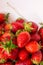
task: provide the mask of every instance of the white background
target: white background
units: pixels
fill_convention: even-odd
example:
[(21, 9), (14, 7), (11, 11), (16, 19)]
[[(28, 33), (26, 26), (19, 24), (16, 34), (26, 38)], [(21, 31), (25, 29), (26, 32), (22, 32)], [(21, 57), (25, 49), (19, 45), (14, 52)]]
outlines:
[(17, 11), (18, 9), (18, 12), (28, 20), (31, 20), (37, 23), (42, 22), (43, 22), (43, 0), (0, 0), (0, 12), (8, 12), (12, 14), (11, 17), (13, 15), (12, 19), (13, 17), (13, 19), (16, 18), (20, 17), (12, 8), (7, 5), (7, 2), (9, 2), (12, 6), (16, 8)]

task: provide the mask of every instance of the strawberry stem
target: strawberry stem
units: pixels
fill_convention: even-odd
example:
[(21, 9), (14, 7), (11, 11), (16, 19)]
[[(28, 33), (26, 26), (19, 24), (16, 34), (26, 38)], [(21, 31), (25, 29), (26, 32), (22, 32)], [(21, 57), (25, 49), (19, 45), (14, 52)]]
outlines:
[(7, 13), (6, 16), (6, 24), (8, 22), (8, 18), (10, 13)]

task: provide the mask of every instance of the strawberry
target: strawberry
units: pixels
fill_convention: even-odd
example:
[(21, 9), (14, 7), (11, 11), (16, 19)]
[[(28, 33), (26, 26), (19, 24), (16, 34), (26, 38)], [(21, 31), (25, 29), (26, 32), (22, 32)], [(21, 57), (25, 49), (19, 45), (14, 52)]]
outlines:
[(27, 59), (26, 61), (25, 59), (25, 64), (28, 65), (32, 65), (31, 59)]
[(42, 26), (39, 30), (39, 33), (41, 37), (41, 41), (43, 41), (43, 28)]
[(0, 14), (0, 23), (3, 23), (5, 20), (5, 14), (1, 13)]
[(14, 23), (9, 23), (5, 25), (5, 31), (11, 31), (11, 29), (13, 33), (14, 31), (14, 34), (17, 30), (22, 29), (23, 29), (23, 24), (22, 24), (18, 22), (12, 22)]
[(7, 58), (3, 55), (2, 50), (4, 50), (0, 48), (1, 49), (0, 52), (0, 63), (3, 63), (7, 61)]
[(43, 50), (42, 52), (42, 62), (43, 60)]
[(20, 18), (19, 17), (16, 21), (16, 22), (23, 23), (24, 23), (24, 19)]
[(9, 31), (13, 28), (12, 27), (11, 23), (7, 23), (9, 24), (6, 24), (4, 28), (6, 32), (7, 31)]
[(33, 33), (35, 34), (31, 34), (31, 40), (40, 41), (40, 35), (37, 33)]
[(4, 26), (6, 25), (5, 21), (3, 24), (0, 24), (0, 35), (4, 34)]
[(36, 23), (32, 22), (32, 29), (33, 27), (32, 33), (35, 33), (38, 29), (38, 27)]
[(7, 63), (0, 64), (1, 65), (12, 65), (12, 63), (10, 62), (5, 62)]
[(27, 22), (29, 23), (24, 22), (24, 30), (29, 31), (27, 32), (33, 33), (37, 32), (38, 28), (37, 24), (31, 21)]
[(14, 32), (18, 31), (16, 30), (23, 29), (23, 25), (21, 23), (17, 22), (13, 22), (12, 24), (11, 22), (12, 28), (12, 32), (16, 33)]
[(40, 63), (42, 59), (42, 55), (41, 51), (39, 51), (33, 54), (32, 55), (32, 62), (35, 64), (39, 64)]
[(9, 52), (10, 56), (9, 54), (9, 59), (14, 60), (17, 58), (18, 53), (18, 49), (16, 48), (17, 49), (12, 49), (10, 53)]
[(26, 59), (25, 61), (20, 61), (20, 60), (15, 63), (15, 65), (32, 65), (32, 63), (30, 59)]
[(5, 24), (6, 25), (5, 21), (3, 24), (0, 24), (0, 30), (4, 29)]
[(28, 42), (25, 46), (26, 50), (31, 53), (35, 53), (35, 52), (39, 51), (40, 47), (41, 46), (37, 43), (39, 42), (33, 41)]
[(26, 32), (21, 32), (17, 37), (17, 41), (18, 47), (20, 47), (21, 48), (25, 46), (28, 41), (30, 41), (30, 34), (29, 33), (25, 31)]
[(27, 59), (29, 55), (27, 51), (25, 49), (21, 49), (23, 50), (20, 50), (19, 55), (19, 59), (23, 61)]
[(3, 42), (5, 42), (11, 39), (11, 34), (7, 32), (6, 32), (2, 35), (1, 40)]
[(24, 62), (23, 62), (19, 60), (20, 61), (18, 61), (13, 65), (25, 65)]
[(18, 49), (16, 48), (17, 49), (13, 49), (9, 52), (8, 48), (6, 48), (1, 50), (0, 51), (1, 51), (0, 54), (0, 63), (4, 63), (5, 62), (9, 59), (14, 61), (17, 57), (18, 53)]
[(4, 13), (0, 13), (0, 24), (6, 22), (4, 21), (8, 21), (9, 13), (8, 13), (5, 15)]

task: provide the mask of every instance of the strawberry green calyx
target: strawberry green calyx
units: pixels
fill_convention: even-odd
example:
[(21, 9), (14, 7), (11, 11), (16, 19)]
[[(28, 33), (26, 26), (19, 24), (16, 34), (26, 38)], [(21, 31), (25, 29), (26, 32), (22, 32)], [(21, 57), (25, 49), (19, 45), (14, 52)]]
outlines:
[(7, 61), (5, 59), (1, 59), (0, 62), (1, 63), (5, 63)]
[(16, 36), (20, 35), (19, 34), (20, 32), (21, 34), (22, 30), (18, 30), (16, 33)]
[(34, 60), (32, 60), (33, 64), (39, 65), (39, 62), (38, 62)]
[(6, 16), (5, 19), (8, 23), (8, 18), (10, 13), (8, 13), (4, 16)]
[(5, 45), (4, 43), (2, 47), (4, 48), (4, 51), (5, 49), (8, 53), (13, 49), (17, 48), (19, 47), (12, 43), (12, 40), (11, 40), (9, 41), (7, 41)]
[(42, 62), (41, 60), (40, 65), (43, 65), (43, 61)]
[(31, 22), (29, 23), (24, 23), (24, 30), (29, 31), (27, 32), (31, 32), (31, 30), (33, 30), (32, 26), (31, 28), (32, 24)]

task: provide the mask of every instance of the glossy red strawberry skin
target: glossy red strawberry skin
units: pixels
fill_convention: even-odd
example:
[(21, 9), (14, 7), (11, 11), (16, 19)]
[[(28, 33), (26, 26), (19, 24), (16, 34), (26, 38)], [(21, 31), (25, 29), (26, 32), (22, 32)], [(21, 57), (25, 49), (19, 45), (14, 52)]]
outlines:
[(40, 47), (38, 43), (39, 42), (33, 41), (31, 41), (27, 43), (25, 47), (27, 51), (31, 53), (35, 53), (35, 52), (39, 51)]
[(12, 24), (11, 22), (12, 28), (12, 32), (16, 33), (14, 32), (18, 31), (16, 30), (23, 29), (23, 25), (21, 23), (17, 22), (13, 22)]
[(20, 47), (21, 48), (25, 46), (28, 41), (30, 41), (30, 37), (31, 38), (29, 33), (27, 32), (22, 32), (18, 35), (17, 40), (18, 47)]
[[(11, 39), (11, 34), (7, 32), (5, 32), (1, 37), (1, 41), (3, 42), (7, 41)], [(6, 39), (7, 39), (7, 40), (6, 41)]]
[(6, 62), (9, 58), (11, 60), (15, 60), (17, 57), (18, 53), (18, 49), (14, 49), (9, 53), (6, 51), (5, 51), (2, 53), (0, 53), (0, 59), (4, 59)]
[(42, 52), (42, 62), (43, 60), (43, 50)]
[(35, 34), (31, 34), (31, 40), (40, 41), (40, 39), (41, 39), (39, 34), (37, 33), (33, 33)]
[(20, 18), (16, 20), (16, 22), (23, 23), (24, 23), (24, 19)]
[(6, 24), (5, 22), (2, 24), (0, 24), (0, 30), (4, 29), (4, 28)]
[(32, 63), (30, 59), (26, 59), (25, 61), (20, 61), (20, 60), (15, 63), (15, 65), (32, 65)]
[(0, 23), (3, 23), (5, 20), (5, 14), (1, 13), (0, 14)]
[(9, 23), (5, 25), (4, 30), (7, 31), (11, 31), (12, 27), (11, 23)]
[[(2, 48), (0, 48), (0, 61), (2, 59), (3, 60), (4, 59), (5, 61), (6, 62), (9, 58), (10, 54), (5, 50)], [(2, 62), (3, 63), (5, 62), (2, 61)]]
[(18, 54), (18, 49), (16, 48), (17, 49), (13, 49), (10, 53), (9, 57), (8, 58), (12, 60), (15, 60), (17, 58)]
[(29, 59), (25, 60), (26, 63), (24, 64), (28, 65), (32, 65), (32, 63), (31, 59)]
[(39, 51), (33, 54), (32, 55), (32, 60), (34, 64), (36, 64), (40, 63), (42, 59), (42, 55), (41, 51)]
[(41, 37), (41, 41), (43, 41), (43, 27), (39, 29), (39, 33)]
[[(6, 62), (9, 58), (10, 60), (15, 60), (17, 58), (18, 55), (18, 49), (16, 48), (12, 50), (11, 50), (11, 52), (8, 53), (6, 50), (3, 51), (3, 49), (0, 48), (0, 59), (4, 59)], [(3, 52), (2, 51), (3, 51)]]
[[(3, 63), (7, 61), (7, 56), (6, 58), (2, 52), (1, 50), (0, 53), (0, 63)], [(3, 60), (4, 60), (4, 61), (3, 62)]]
[(19, 54), (19, 58), (22, 62), (23, 61), (27, 59), (29, 55), (27, 51), (25, 49), (21, 49), (23, 50), (20, 50)]
[(38, 29), (38, 28), (37, 24), (31, 21), (32, 22), (32, 26), (30, 26), (34, 29), (30, 32), (35, 33)]

